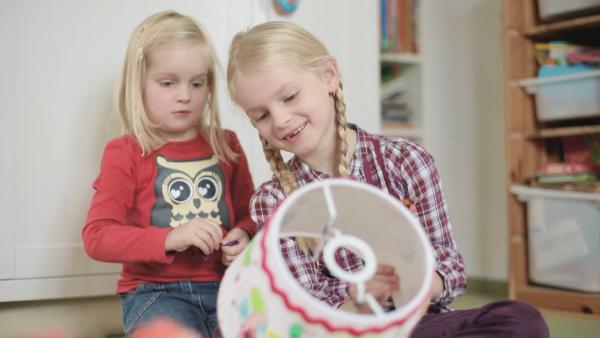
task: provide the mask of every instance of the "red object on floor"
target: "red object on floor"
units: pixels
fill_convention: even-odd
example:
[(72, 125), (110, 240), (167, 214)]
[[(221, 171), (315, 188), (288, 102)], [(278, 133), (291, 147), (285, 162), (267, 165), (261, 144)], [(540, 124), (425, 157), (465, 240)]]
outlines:
[(164, 318), (159, 318), (146, 323), (148, 324), (143, 324), (136, 328), (131, 338), (167, 338), (165, 337), (174, 338), (202, 338), (201, 335), (179, 324), (172, 319)]

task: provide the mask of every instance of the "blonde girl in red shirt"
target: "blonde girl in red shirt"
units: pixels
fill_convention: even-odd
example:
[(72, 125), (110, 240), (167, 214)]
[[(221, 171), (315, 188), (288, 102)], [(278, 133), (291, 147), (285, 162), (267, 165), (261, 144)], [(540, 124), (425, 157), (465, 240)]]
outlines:
[(129, 336), (138, 324), (163, 316), (168, 317), (208, 338), (216, 329), (216, 300), (220, 282), (226, 267), (244, 248), (257, 229), (248, 212), (248, 201), (254, 189), (245, 155), (235, 133), (220, 128), (215, 78), (218, 61), (214, 50), (206, 35), (192, 18), (168, 10), (152, 15), (139, 24), (131, 36), (116, 93), (116, 109), (122, 121), (123, 135), (108, 142), (105, 148), (99, 174), (93, 185), (95, 191), (82, 235), (85, 249), (89, 256), (100, 261), (122, 263), (122, 271), (116, 288), (122, 300), (124, 328)]

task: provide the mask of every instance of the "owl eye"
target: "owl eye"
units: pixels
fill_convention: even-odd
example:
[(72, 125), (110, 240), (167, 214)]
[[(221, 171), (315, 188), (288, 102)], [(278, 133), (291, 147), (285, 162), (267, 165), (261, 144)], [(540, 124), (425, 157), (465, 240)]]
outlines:
[(198, 181), (198, 187), (197, 185), (199, 195), (204, 199), (210, 200), (214, 199), (217, 193), (217, 187), (216, 182), (213, 178), (209, 177), (204, 177)]
[(176, 179), (169, 183), (168, 190), (169, 195), (172, 201), (177, 204), (181, 204), (187, 202), (191, 198), (191, 194), (192, 190), (190, 184), (186, 181), (182, 179)]

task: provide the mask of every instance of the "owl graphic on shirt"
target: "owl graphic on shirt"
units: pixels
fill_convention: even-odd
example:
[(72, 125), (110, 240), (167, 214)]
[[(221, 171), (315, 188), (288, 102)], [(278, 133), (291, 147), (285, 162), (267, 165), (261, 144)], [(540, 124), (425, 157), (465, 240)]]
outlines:
[(151, 211), (151, 225), (159, 227), (178, 227), (196, 217), (214, 220), (226, 229), (230, 229), (229, 209), (225, 199), (225, 178), (217, 157), (215, 156), (191, 160), (170, 160), (160, 155), (156, 157), (157, 173), (154, 184), (156, 199)]

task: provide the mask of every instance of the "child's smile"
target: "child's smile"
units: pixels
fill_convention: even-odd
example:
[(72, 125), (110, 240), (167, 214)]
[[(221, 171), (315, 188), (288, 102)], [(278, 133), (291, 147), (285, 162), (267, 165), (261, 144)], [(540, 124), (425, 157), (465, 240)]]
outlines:
[(306, 122), (299, 127), (294, 130), (283, 138), (286, 142), (287, 141), (295, 140), (298, 135), (304, 130), (307, 124)]

